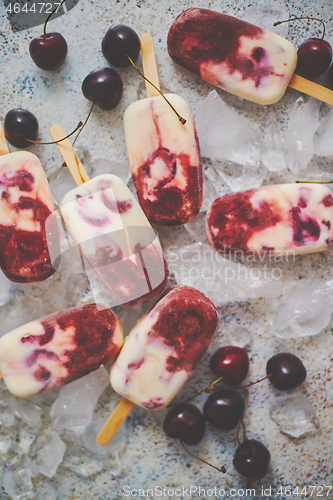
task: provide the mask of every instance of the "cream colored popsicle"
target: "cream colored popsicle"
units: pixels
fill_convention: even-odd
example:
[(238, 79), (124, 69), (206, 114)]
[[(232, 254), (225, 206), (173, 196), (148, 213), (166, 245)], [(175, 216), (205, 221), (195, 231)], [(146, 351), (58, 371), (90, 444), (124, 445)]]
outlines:
[[(76, 158), (74, 158), (74, 168), (76, 172), (79, 164), (81, 185), (66, 194), (61, 203), (61, 214), (68, 230), (75, 243), (79, 245), (85, 260), (102, 285), (110, 294), (118, 304), (137, 304), (150, 300), (159, 294), (164, 288), (168, 280), (168, 270), (159, 241), (138, 203), (124, 182), (119, 178), (111, 174), (100, 175), (90, 180)], [(52, 135), (54, 139), (63, 133), (62, 129), (52, 126)], [(64, 141), (57, 146), (62, 153), (65, 148), (73, 149)], [(65, 152), (65, 159), (69, 164), (68, 158)]]
[(6, 334), (0, 338), (0, 370), (5, 383), (10, 392), (19, 397), (27, 397), (57, 388), (79, 378), (97, 369), (100, 365), (108, 362), (117, 354), (123, 343), (122, 327), (117, 317), (112, 310), (92, 303), (81, 307), (76, 307), (51, 314), (26, 324)]
[(2, 156), (0, 158), (0, 266), (7, 278), (18, 283), (26, 283), (42, 281), (56, 272), (51, 262), (49, 251), (51, 245), (53, 251), (59, 255), (59, 235), (57, 223), (54, 213), (55, 208), (53, 202), (52, 196), (44, 170), (37, 156), (27, 151), (9, 153), (0, 124), (0, 140)]
[[(179, 225), (187, 223), (195, 217), (202, 205), (202, 170), (200, 153), (194, 120), (190, 106), (183, 98), (175, 94), (166, 94), (165, 97), (186, 121), (183, 126), (167, 102), (147, 81), (146, 86), (148, 98), (139, 100), (131, 104), (126, 110), (124, 116), (124, 128), (128, 158), (134, 183), (137, 191), (140, 204), (149, 220), (160, 225)], [(151, 35), (145, 34), (141, 36), (141, 48), (144, 71), (145, 76), (159, 88), (159, 84), (152, 40)]]
[(185, 286), (173, 286), (164, 296), (136, 325), (127, 336), (123, 347), (115, 363), (111, 368), (110, 379), (112, 387), (124, 398), (120, 404), (120, 409), (116, 409), (97, 437), (97, 444), (105, 446), (135, 403), (149, 410), (161, 409), (169, 404), (190, 377), (198, 364), (209, 344), (217, 326), (218, 317), (216, 307), (206, 296), (196, 289)]
[(333, 242), (333, 198), (332, 193), (326, 186), (315, 184), (299, 184), (274, 185), (226, 195), (214, 201), (207, 214), (206, 224), (207, 234), (210, 242), (215, 249), (225, 252), (233, 251), (252, 252), (258, 254), (268, 253), (281, 255), (288, 254), (301, 254), (325, 250)]
[(190, 8), (179, 14), (170, 27), (167, 43), (170, 57), (177, 63), (196, 74), (208, 82), (220, 88), (245, 99), (264, 105), (273, 104), (280, 100), (288, 86), (333, 105), (333, 92), (301, 77), (293, 74), (297, 63), (297, 55), (296, 48), (287, 40), (271, 32), (231, 16), (206, 9), (196, 8)]

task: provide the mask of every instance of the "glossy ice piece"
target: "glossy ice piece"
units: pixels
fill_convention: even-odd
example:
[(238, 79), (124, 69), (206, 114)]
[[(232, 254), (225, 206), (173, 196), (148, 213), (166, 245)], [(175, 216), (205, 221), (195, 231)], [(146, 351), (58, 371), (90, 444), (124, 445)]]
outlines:
[(179, 225), (187, 223), (194, 218), (199, 211), (202, 204), (202, 170), (200, 152), (194, 120), (190, 106), (183, 98), (174, 94), (167, 94), (165, 96), (181, 116), (187, 120), (183, 126), (162, 96), (151, 97), (134, 102), (126, 110), (124, 116), (124, 124), (127, 152), (133, 179), (141, 206), (150, 221), (162, 225)]
[(59, 240), (57, 223), (54, 214), (54, 206), (51, 193), (44, 170), (38, 158), (30, 152), (23, 151), (7, 154), (0, 158), (0, 266), (7, 278), (18, 283), (38, 282), (47, 278), (55, 272), (50, 259), (48, 244), (53, 246), (54, 252), (59, 255)]
[(111, 174), (105, 174), (96, 177), (72, 190), (65, 196), (61, 204), (61, 213), (68, 230), (75, 243), (80, 245), (85, 260), (103, 286), (119, 304), (138, 304), (151, 299), (159, 294), (166, 285), (168, 278), (168, 270), (159, 241), (149, 223), (141, 208), (131, 192), (121, 179)]
[(208, 238), (215, 249), (227, 252), (240, 250), (245, 253), (252, 252), (259, 254), (267, 252), (280, 255), (289, 253), (299, 254), (326, 250), (333, 240), (333, 199), (332, 192), (326, 187), (322, 185), (300, 184), (286, 184), (284, 185), (273, 185), (223, 196), (214, 201), (207, 214), (206, 226)]
[(174, 286), (167, 293), (134, 327), (126, 338), (124, 346), (111, 370), (110, 376), (111, 384), (115, 391), (136, 404), (148, 409), (160, 409), (168, 405), (192, 374), (209, 344), (217, 326), (217, 311), (213, 303), (203, 294), (194, 288), (183, 286)]
[(39, 393), (57, 388), (86, 375), (112, 359), (118, 352), (123, 342), (122, 327), (116, 315), (109, 309), (100, 309), (95, 303), (54, 313), (20, 327), (6, 334), (0, 338), (0, 370), (5, 383), (10, 392), (19, 397), (29, 397)]
[(206, 9), (190, 8), (179, 15), (171, 25), (168, 36), (168, 52), (172, 59), (177, 63), (196, 74), (208, 82), (231, 93), (257, 103), (264, 104), (272, 104), (280, 100), (284, 93), (294, 72), (297, 61), (297, 53), (295, 47), (287, 40), (275, 34), (233, 17)]

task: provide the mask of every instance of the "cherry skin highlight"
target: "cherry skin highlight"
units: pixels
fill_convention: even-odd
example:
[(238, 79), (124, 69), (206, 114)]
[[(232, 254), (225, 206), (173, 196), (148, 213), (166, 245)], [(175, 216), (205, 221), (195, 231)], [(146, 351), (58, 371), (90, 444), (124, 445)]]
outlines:
[(112, 27), (106, 32), (102, 41), (102, 51), (105, 58), (111, 65), (118, 67), (126, 67), (131, 64), (127, 56), (127, 55), (131, 58), (133, 62), (138, 58), (140, 51), (140, 39), (133, 29), (124, 25), (117, 25)]
[(163, 425), (163, 430), (168, 437), (180, 439), (183, 442), (188, 445), (196, 445), (201, 441), (204, 435), (206, 426), (204, 417), (200, 411), (195, 405), (188, 403), (183, 403), (176, 406), (169, 411), (164, 420)]
[(301, 360), (296, 356), (290, 353), (278, 353), (269, 359), (266, 366), (266, 374), (270, 375), (269, 380), (275, 389), (282, 391), (292, 390), (300, 386), (306, 378), (307, 372)]
[(303, 42), (298, 49), (298, 59), (296, 71), (302, 76), (313, 79), (318, 77), (324, 73), (329, 67), (332, 61), (332, 46), (327, 42), (319, 38), (310, 38)]
[(122, 95), (123, 87), (121, 78), (117, 72), (110, 68), (106, 67), (94, 71), (87, 75), (82, 84), (82, 91), (85, 97), (97, 105), (101, 110), (110, 110), (114, 108), (119, 104)]
[(67, 55), (68, 47), (65, 39), (60, 33), (54, 32), (46, 34), (46, 38), (44, 35), (35, 38), (30, 42), (29, 49), (30, 55), (36, 66), (45, 71), (54, 71), (61, 67), (65, 60)]
[(33, 144), (26, 139), (29, 139), (35, 142), (37, 139), (39, 126), (37, 118), (32, 113), (27, 110), (21, 109), (11, 109), (6, 115), (4, 121), (4, 132), (6, 138), (11, 145), (17, 148), (25, 148)]
[(245, 440), (237, 449), (233, 460), (233, 464), (236, 470), (244, 477), (250, 479), (262, 479), (267, 473), (270, 461), (270, 452), (261, 442), (253, 439), (249, 440)]
[(236, 346), (225, 346), (217, 349), (210, 360), (210, 369), (216, 377), (223, 377), (222, 381), (229, 386), (238, 386), (243, 382), (247, 375), (249, 368), (249, 358), (246, 350)]
[(231, 430), (236, 428), (245, 410), (245, 405), (242, 397), (237, 391), (226, 389), (222, 389), (212, 393), (206, 400), (203, 411), (207, 421), (213, 425), (213, 426), (222, 430)]

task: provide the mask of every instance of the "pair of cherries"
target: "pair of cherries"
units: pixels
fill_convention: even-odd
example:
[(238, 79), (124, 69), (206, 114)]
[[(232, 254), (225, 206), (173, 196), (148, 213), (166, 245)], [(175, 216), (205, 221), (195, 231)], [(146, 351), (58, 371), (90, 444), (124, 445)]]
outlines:
[[(123, 84), (120, 76), (113, 68), (105, 67), (96, 70), (90, 73), (84, 80), (82, 84), (82, 91), (85, 97), (94, 103), (103, 110), (110, 110), (117, 106), (121, 99), (123, 88)], [(129, 57), (133, 62), (138, 58), (140, 51), (140, 39), (133, 29), (124, 25), (118, 25), (110, 28), (106, 33), (102, 42), (102, 51), (105, 58), (111, 65), (119, 68), (123, 68), (131, 64)], [(48, 33), (44, 32), (44, 35), (33, 39), (30, 44), (29, 51), (32, 58), (36, 65), (41, 69), (48, 71), (53, 71), (59, 68), (65, 61), (67, 54), (67, 44), (63, 36), (59, 33)]]
[[(85, 97), (103, 110), (110, 110), (117, 106), (121, 99), (123, 87), (121, 77), (113, 68), (105, 67), (91, 72), (84, 80), (82, 84), (82, 91)], [(102, 42), (102, 52), (107, 61), (114, 66), (122, 68), (131, 64), (129, 56), (133, 62), (138, 58), (140, 51), (140, 40), (135, 31), (126, 25), (118, 25), (110, 28), (106, 33)], [(55, 32), (43, 35), (32, 40), (29, 48), (32, 59), (39, 68), (48, 71), (56, 70), (64, 63), (67, 53), (67, 43), (61, 34)], [(22, 109), (13, 109), (7, 113), (4, 124), (6, 139), (16, 148), (30, 147), (31, 143), (27, 140), (36, 141), (38, 134), (38, 122), (36, 117), (29, 111)]]
[[(226, 388), (214, 391), (207, 399), (204, 405), (203, 413), (194, 405), (186, 402), (176, 406), (170, 410), (165, 419), (163, 425), (164, 431), (168, 437), (180, 439), (184, 443), (188, 445), (196, 445), (202, 440), (206, 427), (206, 420), (213, 426), (221, 430), (230, 431), (238, 426), (242, 418), (245, 408), (245, 403), (240, 393), (232, 389)], [(242, 383), (247, 375), (249, 367), (249, 358), (245, 349), (234, 346), (226, 346), (218, 349), (211, 358), (210, 368), (215, 376), (223, 378), (223, 382), (229, 386), (236, 387)], [(274, 388), (280, 391), (293, 390), (302, 384), (306, 377), (306, 370), (301, 360), (293, 354), (287, 353), (279, 353), (269, 359), (266, 365), (266, 371), (267, 377)], [(236, 450), (233, 462), (234, 467), (240, 474), (249, 479), (261, 479), (266, 475), (270, 461), (270, 452), (259, 440), (245, 438)]]

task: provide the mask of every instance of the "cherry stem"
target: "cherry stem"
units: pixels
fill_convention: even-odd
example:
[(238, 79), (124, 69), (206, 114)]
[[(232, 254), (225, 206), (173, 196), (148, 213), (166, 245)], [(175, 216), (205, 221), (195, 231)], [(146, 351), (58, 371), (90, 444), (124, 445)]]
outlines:
[(303, 183), (320, 184), (329, 184), (333, 183), (332, 179), (331, 181), (297, 181), (299, 180), (295, 181), (295, 183)]
[[(272, 376), (272, 374), (270, 374), (256, 381), (242, 386), (230, 387), (225, 387), (222, 389), (226, 390), (230, 390), (243, 389), (254, 385)], [(221, 379), (217, 379), (213, 384), (210, 385), (212, 385), (219, 381)], [(209, 392), (214, 392), (215, 390), (219, 390), (218, 388), (211, 391), (206, 391)], [(206, 390), (208, 389), (207, 387)]]
[(79, 136), (86, 124), (94, 108), (95, 103), (93, 103), (87, 116), (86, 119), (83, 124), (81, 128), (75, 138), (73, 142), (72, 147), (74, 147), (75, 143), (77, 140)]
[(195, 455), (188, 450), (183, 442), (181, 440), (181, 444), (184, 450), (190, 455), (198, 460), (215, 469), (219, 471), (219, 472), (226, 473), (226, 469), (224, 465), (220, 468), (217, 467), (208, 462), (201, 458)]
[(307, 17), (298, 17), (292, 18), (274, 23), (273, 26), (276, 26), (286, 22), (298, 20), (314, 20), (322, 23), (323, 27), (323, 32), (321, 40), (323, 40), (325, 35), (325, 25), (323, 21), (317, 18), (311, 17), (305, 16)]
[(137, 67), (130, 57), (126, 54), (125, 53), (126, 56), (129, 60), (132, 65), (141, 76), (145, 80), (151, 85), (152, 85), (157, 92), (161, 95), (175, 113), (182, 125), (185, 125), (186, 121), (176, 110), (173, 106), (164, 95), (157, 86), (156, 86), (147, 78), (144, 75)]
[(35, 141), (28, 139), (24, 139), (27, 141), (36, 144), (45, 145), (49, 145), (56, 144), (63, 141), (68, 138), (72, 136), (80, 127), (84, 126), (82, 121), (80, 121), (75, 129), (69, 134), (65, 137), (56, 141), (48, 142), (41, 142)]
[(60, 9), (65, 2), (67, 0), (62, 0), (62, 1), (59, 6), (54, 9), (47, 18), (44, 25), (44, 38), (48, 37), (47, 36), (46, 30), (46, 26), (48, 22), (53, 15), (55, 13)]
[[(186, 400), (181, 402), (182, 403), (176, 403), (176, 405), (181, 404), (182, 404), (186, 403), (194, 398), (204, 392), (208, 392), (209, 389), (214, 385), (223, 379), (223, 377), (221, 377), (219, 378), (192, 396)], [(169, 405), (172, 406), (174, 405)]]

